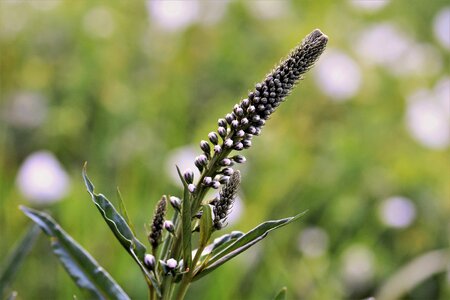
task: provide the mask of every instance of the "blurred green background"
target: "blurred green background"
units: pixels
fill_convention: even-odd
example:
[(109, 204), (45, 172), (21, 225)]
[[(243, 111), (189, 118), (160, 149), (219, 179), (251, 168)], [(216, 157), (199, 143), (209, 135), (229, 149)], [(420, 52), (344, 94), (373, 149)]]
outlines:
[[(450, 227), (450, 76), (450, 7), (445, 0), (423, 1), (147, 1), (0, 1), (0, 56), (1, 62), (0, 145), (0, 265), (31, 222), (17, 208), (22, 204), (46, 210), (99, 261), (133, 299), (146, 299), (146, 286), (139, 271), (103, 222), (85, 190), (80, 175), (84, 160), (89, 162), (89, 175), (100, 191), (116, 202), (115, 187), (119, 186), (141, 239), (145, 239), (144, 223), (151, 221), (154, 205), (162, 194), (180, 195), (180, 187), (172, 177), (175, 162), (191, 163), (192, 156), (200, 153), (197, 143), (216, 127), (216, 120), (226, 114), (284, 56), (312, 30), (319, 27), (330, 39), (326, 53), (274, 115), (246, 155), (240, 199), (234, 215), (225, 231), (250, 229), (266, 219), (283, 218), (308, 209), (303, 219), (273, 234), (247, 254), (232, 261), (192, 286), (187, 299), (270, 299), (282, 286), (287, 286), (289, 299), (359, 299), (377, 294), (390, 284), (389, 292), (402, 289), (392, 277), (413, 261), (410, 269), (396, 278), (413, 286), (403, 294), (404, 299), (450, 299), (449, 260), (436, 260), (433, 250), (448, 251)], [(10, 289), (19, 291), (19, 299), (69, 299), (81, 293), (51, 253), (48, 240), (41, 236)]]

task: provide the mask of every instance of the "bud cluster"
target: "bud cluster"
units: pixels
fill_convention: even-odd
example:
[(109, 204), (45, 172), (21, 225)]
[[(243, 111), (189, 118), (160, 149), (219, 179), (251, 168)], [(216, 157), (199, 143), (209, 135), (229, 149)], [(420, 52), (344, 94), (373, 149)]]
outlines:
[(152, 246), (154, 250), (157, 248), (160, 242), (164, 226), (166, 209), (166, 204), (167, 200), (166, 196), (163, 196), (158, 203), (155, 211), (151, 226), (151, 231), (148, 237), (149, 242)]
[[(209, 142), (203, 139), (200, 143), (200, 148), (204, 152), (195, 159), (195, 164), (201, 173), (208, 167), (218, 171), (214, 175), (224, 172), (220, 168), (229, 168), (235, 163), (245, 163), (245, 157), (241, 155), (236, 155), (232, 157), (227, 157), (232, 150), (239, 151), (252, 147), (252, 137), (260, 134), (262, 129), (272, 114), (302, 77), (304, 73), (310, 69), (324, 50), (328, 39), (320, 30), (315, 30), (306, 37), (299, 46), (294, 49), (285, 60), (270, 73), (266, 77), (263, 81), (255, 85), (255, 89), (249, 93), (247, 97), (233, 107), (232, 112), (218, 120), (217, 132), (210, 132), (208, 136)], [(218, 188), (222, 182), (206, 176), (201, 184), (208, 187)], [(219, 158), (214, 166), (208, 166), (209, 162), (215, 157)], [(191, 183), (189, 189), (192, 193), (196, 187)]]
[(222, 228), (231, 209), (233, 204), (240, 184), (241, 178), (239, 171), (235, 171), (230, 177), (228, 181), (221, 190), (217, 198), (213, 200), (210, 204), (213, 206), (214, 216), (213, 224), (214, 228), (218, 230)]

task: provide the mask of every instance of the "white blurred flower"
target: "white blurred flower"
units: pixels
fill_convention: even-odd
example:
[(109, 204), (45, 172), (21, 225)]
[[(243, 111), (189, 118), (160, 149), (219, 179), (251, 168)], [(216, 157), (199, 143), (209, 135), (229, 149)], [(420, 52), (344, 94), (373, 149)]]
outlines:
[(200, 150), (193, 146), (188, 146), (180, 147), (170, 152), (167, 159), (166, 166), (167, 173), (174, 182), (180, 186), (182, 186), (182, 184), (177, 173), (176, 166), (178, 166), (183, 175), (184, 170), (191, 169), (194, 173), (194, 183), (199, 179), (200, 173), (194, 163), (196, 157), (201, 154), (201, 150)]
[(54, 155), (46, 150), (33, 153), (26, 158), (19, 170), (16, 181), (20, 191), (29, 201), (39, 203), (52, 203), (60, 200), (68, 194), (70, 184), (68, 175)]
[(407, 198), (400, 196), (394, 196), (384, 200), (381, 204), (379, 210), (379, 216), (381, 220), (385, 225), (396, 228), (405, 228), (409, 226), (414, 220), (416, 216), (416, 210), (415, 206), (411, 200)]
[(310, 227), (303, 230), (299, 236), (298, 243), (298, 247), (300, 251), (302, 251), (305, 256), (310, 257), (319, 257), (323, 255), (327, 251), (328, 245), (328, 240), (329, 240), (327, 232), (321, 228), (317, 227)]
[(55, 9), (61, 2), (61, 0), (42, 0), (38, 1), (29, 1), (29, 2), (32, 6), (35, 9), (43, 11), (49, 11)]
[(433, 90), (435, 98), (440, 104), (441, 105), (443, 109), (443, 113), (450, 119), (450, 77), (444, 77), (436, 84)]
[(375, 12), (379, 11), (385, 7), (390, 1), (391, 0), (349, 0), (350, 4), (355, 8), (364, 11), (371, 12)]
[(221, 0), (219, 1), (201, 1), (201, 22), (208, 25), (214, 24), (218, 22), (224, 15), (227, 9), (227, 7), (230, 1), (228, 0)]
[(359, 67), (355, 61), (348, 55), (338, 50), (328, 50), (321, 58), (314, 70), (315, 81), (322, 91), (331, 98), (337, 101), (344, 101), (354, 96), (359, 91), (361, 83), (361, 72)]
[(150, 19), (158, 25), (163, 29), (170, 31), (174, 31), (182, 29), (188, 26), (198, 20), (200, 15), (200, 6), (198, 0), (185, 1), (177, 0), (171, 1), (147, 1), (147, 9), (150, 15)]
[(390, 23), (379, 23), (367, 28), (361, 32), (360, 36), (356, 42), (356, 52), (360, 54), (367, 62), (387, 66), (392, 63), (401, 58), (402, 55), (407, 52), (410, 47), (412, 42), (408, 36), (394, 25)]
[(111, 36), (114, 32), (115, 28), (115, 24), (114, 19), (109, 9), (105, 7), (100, 6), (91, 9), (87, 12), (83, 19), (83, 26), (86, 33), (94, 37), (107, 38)]
[(418, 141), (425, 146), (432, 149), (444, 149), (450, 144), (450, 138), (449, 95), (450, 91), (445, 89), (450, 85), (448, 79), (441, 82), (437, 85), (438, 94), (427, 90), (419, 90), (408, 97), (406, 117), (406, 122), (407, 128), (411, 135)]
[(433, 26), (434, 34), (437, 39), (441, 44), (444, 47), (450, 50), (450, 7), (447, 6), (438, 12), (433, 21)]
[(247, 5), (250, 12), (256, 17), (262, 19), (272, 19), (279, 18), (284, 16), (288, 13), (290, 9), (288, 1), (261, 0), (259, 1), (249, 1), (245, 2)]
[(440, 70), (442, 60), (437, 50), (432, 45), (417, 43), (408, 35), (393, 24), (387, 22), (373, 25), (363, 30), (357, 39), (355, 48), (356, 53), (361, 57), (363, 61), (369, 64), (374, 64), (382, 66), (395, 75), (406, 75), (411, 74), (426, 75), (430, 75), (434, 74)]
[(23, 9), (18, 9), (15, 7), (7, 7), (15, 4), (19, 4), (21, 2), (11, 1), (1, 1), (2, 9), (0, 9), (0, 36), (3, 38), (13, 38), (21, 32), (29, 23), (30, 15), (28, 11)]
[(42, 124), (45, 120), (47, 115), (48, 109), (47, 104), (45, 100), (42, 95), (36, 93), (28, 92), (18, 92), (11, 97), (10, 101), (8, 101), (3, 109), (1, 117), (7, 122), (12, 125), (16, 127), (29, 128), (35, 128)]
[(342, 273), (345, 281), (349, 286), (356, 287), (369, 283), (372, 279), (374, 275), (374, 257), (372, 251), (363, 245), (353, 245), (344, 251), (342, 259)]

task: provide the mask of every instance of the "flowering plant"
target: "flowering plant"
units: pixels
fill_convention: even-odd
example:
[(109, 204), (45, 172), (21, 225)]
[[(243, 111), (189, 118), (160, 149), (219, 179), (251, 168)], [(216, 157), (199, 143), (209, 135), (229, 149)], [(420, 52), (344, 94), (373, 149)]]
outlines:
[[(137, 237), (121, 199), (119, 210), (103, 195), (94, 193), (94, 186), (83, 168), (83, 177), (88, 191), (96, 207), (116, 238), (132, 257), (144, 276), (148, 286), (150, 299), (183, 299), (191, 283), (203, 277), (266, 237), (269, 232), (288, 224), (299, 218), (302, 214), (292, 217), (264, 222), (247, 233), (236, 231), (224, 235), (211, 241), (212, 234), (224, 228), (241, 181), (241, 173), (233, 168), (234, 164), (244, 163), (246, 159), (243, 155), (234, 153), (251, 147), (252, 138), (259, 135), (266, 122), (288, 95), (306, 72), (311, 68), (325, 49), (328, 39), (320, 30), (314, 30), (261, 82), (223, 118), (219, 119), (217, 130), (208, 134), (208, 139), (200, 142), (201, 153), (195, 160), (195, 165), (200, 172), (199, 178), (195, 178), (192, 170), (177, 170), (184, 189), (181, 197), (163, 195), (157, 204), (148, 235), (150, 251)], [(34, 221), (51, 240), (52, 249), (74, 281), (90, 298), (103, 299), (130, 299), (126, 293), (89, 253), (85, 250), (47, 214), (30, 208), (21, 207), (24, 213)], [(219, 189), (217, 196), (211, 200), (205, 199), (209, 189)], [(192, 236), (198, 234), (198, 240), (194, 249)], [(173, 216), (168, 220), (169, 207)]]

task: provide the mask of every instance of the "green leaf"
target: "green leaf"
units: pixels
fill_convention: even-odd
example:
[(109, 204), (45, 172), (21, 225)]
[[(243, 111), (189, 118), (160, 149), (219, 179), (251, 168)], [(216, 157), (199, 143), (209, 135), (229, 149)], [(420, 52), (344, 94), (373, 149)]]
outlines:
[(126, 293), (122, 289), (104, 269), (98, 264), (96, 260), (56, 223), (49, 215), (27, 207), (21, 206), (21, 210), (41, 228), (44, 233), (50, 237), (53, 252), (59, 259), (68, 273), (79, 287), (86, 292), (90, 299), (130, 299)]
[(203, 212), (200, 221), (200, 231), (199, 248), (201, 249), (205, 247), (210, 239), (213, 227), (213, 208), (210, 204), (206, 204), (202, 206), (202, 210)]
[(126, 222), (129, 226), (133, 234), (136, 235), (133, 223), (129, 217), (127, 210), (122, 197), (119, 187), (117, 187), (116, 190), (116, 192), (119, 203), (118, 202), (119, 210), (120, 214), (123, 215), (124, 218)]
[(274, 300), (286, 300), (286, 296), (287, 288), (285, 287), (283, 287), (277, 294), (274, 298)]
[(91, 196), (94, 203), (100, 212), (102, 216), (116, 237), (123, 246), (128, 252), (133, 251), (140, 260), (143, 261), (145, 256), (146, 250), (145, 246), (135, 237), (131, 229), (128, 225), (125, 219), (118, 213), (116, 209), (108, 199), (103, 195), (94, 193), (94, 186), (87, 176), (86, 169), (86, 164), (83, 169), (83, 178), (88, 191)]
[[(219, 237), (215, 239), (213, 243), (208, 245), (205, 249), (208, 249), (208, 251), (203, 251), (200, 257), (199, 261), (199, 265), (200, 265), (195, 272), (196, 273), (205, 266), (204, 265), (204, 264), (207, 260), (227, 247), (236, 240), (240, 237), (244, 235), (245, 234), (239, 231), (234, 231), (230, 234), (226, 234)], [(198, 249), (197, 249), (192, 252), (196, 254), (197, 254)]]
[(273, 220), (265, 222), (259, 225), (250, 231), (246, 234), (237, 239), (237, 240), (221, 251), (219, 252), (209, 259), (202, 269), (198, 271), (194, 277), (194, 281), (204, 276), (212, 271), (221, 265), (249, 248), (253, 245), (265, 238), (268, 234), (271, 231), (284, 226), (296, 220), (301, 217), (305, 213), (301, 213), (293, 217), (277, 220)]
[(183, 257), (184, 265), (185, 269), (190, 268), (192, 263), (191, 248), (192, 250), (191, 241), (192, 230), (191, 227), (191, 195), (188, 189), (187, 184), (182, 175), (178, 166), (176, 166), (177, 171), (181, 181), (182, 181), (184, 188), (184, 194), (182, 204), (181, 218), (182, 226), (182, 235)]
[(117, 239), (132, 257), (146, 276), (147, 283), (149, 279), (159, 296), (161, 293), (156, 278), (150, 273), (146, 269), (143, 264), (146, 252), (146, 248), (135, 236), (132, 230), (125, 219), (125, 218), (120, 215), (110, 201), (103, 195), (94, 193), (94, 186), (87, 176), (86, 169), (86, 165), (85, 163), (82, 174), (85, 184), (92, 199), (105, 221)]
[(26, 257), (35, 243), (40, 232), (39, 226), (34, 225), (29, 227), (27, 231), (16, 247), (12, 252), (7, 259), (3, 269), (0, 274), (0, 298), (13, 280), (16, 274), (23, 262)]

